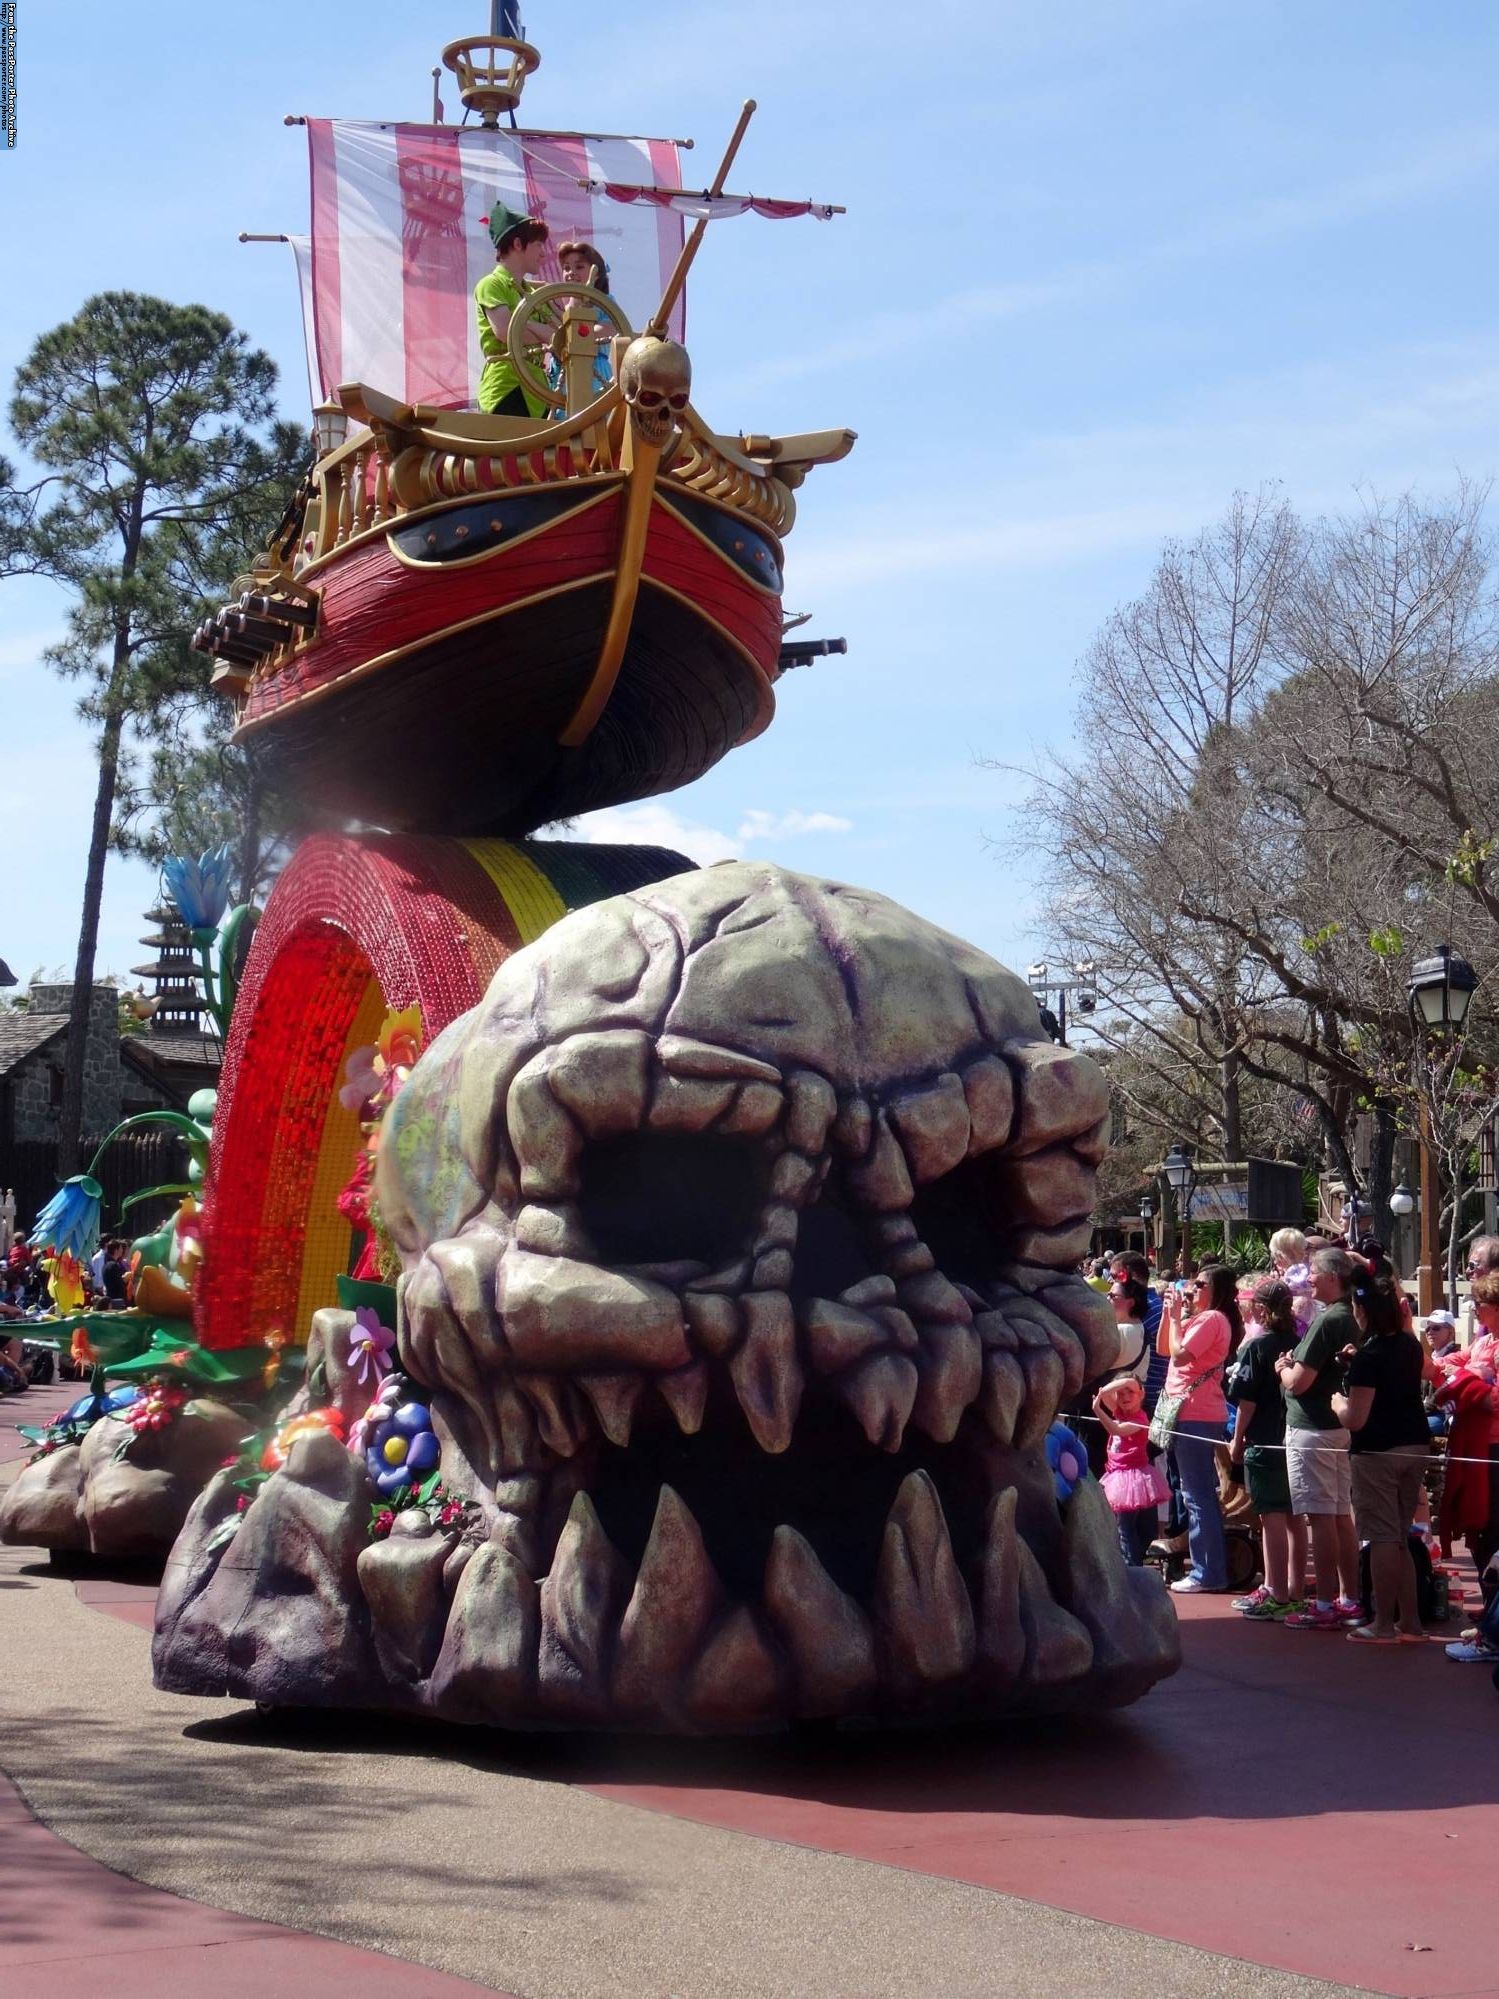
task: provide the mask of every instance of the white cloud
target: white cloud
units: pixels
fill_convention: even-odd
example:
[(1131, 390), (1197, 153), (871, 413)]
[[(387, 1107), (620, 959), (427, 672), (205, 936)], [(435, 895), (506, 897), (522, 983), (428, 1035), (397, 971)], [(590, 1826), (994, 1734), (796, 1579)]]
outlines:
[(693, 823), (662, 803), (649, 801), (637, 804), (605, 808), (581, 817), (569, 836), (591, 843), (655, 845), (674, 849), (704, 866), (721, 859), (738, 858), (743, 843), (715, 828)]
[(733, 835), (685, 818), (665, 803), (649, 801), (637, 804), (607, 808), (582, 816), (570, 835), (591, 843), (660, 845), (676, 850), (702, 865), (741, 856), (750, 844), (789, 840), (811, 834), (842, 833), (852, 830), (852, 821), (828, 812), (790, 809), (776, 813), (759, 807), (745, 810)]
[(743, 844), (755, 841), (793, 838), (807, 834), (849, 832), (853, 822), (837, 815), (822, 811), (805, 812), (795, 809), (774, 813), (759, 809), (750, 809), (743, 816), (735, 837)]

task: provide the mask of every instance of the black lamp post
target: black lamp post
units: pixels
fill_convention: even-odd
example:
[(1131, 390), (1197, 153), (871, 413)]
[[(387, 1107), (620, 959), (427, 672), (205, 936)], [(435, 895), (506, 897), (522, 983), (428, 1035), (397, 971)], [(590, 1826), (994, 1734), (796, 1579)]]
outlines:
[(1164, 1174), (1175, 1198), (1182, 1237), (1183, 1275), (1190, 1275), (1192, 1263), (1190, 1224), (1191, 1203), (1196, 1183), (1196, 1173), (1190, 1146), (1178, 1140), (1169, 1150), (1163, 1165)]
[[(1039, 961), (1027, 967), (1027, 981), (1037, 1001), (1042, 1027), (1052, 1040), (1063, 1046), (1067, 1045), (1068, 995), (1075, 995), (1075, 1011), (1082, 1016), (1096, 1012), (1098, 1000), (1096, 985), (1097, 965), (1091, 960), (1073, 966), (1074, 977), (1071, 981), (1052, 978), (1048, 961)], [(1055, 1013), (1047, 1002), (1054, 996), (1057, 1003)]]
[[(1427, 1035), (1461, 1036), (1478, 979), (1471, 965), (1445, 943), (1430, 957), (1417, 962), (1408, 981), (1408, 1010), (1418, 1042)], [(1430, 1103), (1424, 1090), (1418, 1093), (1418, 1136), (1420, 1199), (1419, 1253), (1417, 1272), (1417, 1311), (1425, 1316), (1435, 1309), (1441, 1254), (1438, 1238), (1440, 1195)], [(1454, 1188), (1454, 1199), (1460, 1198), (1460, 1189)]]
[(1471, 965), (1447, 945), (1438, 946), (1436, 954), (1415, 964), (1408, 982), (1408, 1004), (1413, 1025), (1420, 1032), (1462, 1032), (1478, 979)]
[(1142, 1226), (1145, 1248), (1148, 1255), (1154, 1245), (1154, 1235), (1155, 1203), (1147, 1193), (1140, 1200), (1138, 1211)]

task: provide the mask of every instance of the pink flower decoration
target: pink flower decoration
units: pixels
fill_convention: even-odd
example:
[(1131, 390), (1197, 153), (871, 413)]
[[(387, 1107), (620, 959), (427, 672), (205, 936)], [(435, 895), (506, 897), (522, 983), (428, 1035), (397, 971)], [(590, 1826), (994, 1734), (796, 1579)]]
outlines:
[(394, 1333), (380, 1323), (372, 1307), (360, 1307), (355, 1311), (356, 1329), (350, 1336), (348, 1360), (355, 1378), (360, 1384), (375, 1388), (391, 1367), (390, 1352), (394, 1345)]
[(346, 1081), (339, 1091), (339, 1102), (345, 1108), (358, 1114), (366, 1104), (377, 1097), (382, 1087), (383, 1079), (381, 1071), (374, 1066), (378, 1051), (375, 1045), (371, 1044), (353, 1050), (346, 1063)]

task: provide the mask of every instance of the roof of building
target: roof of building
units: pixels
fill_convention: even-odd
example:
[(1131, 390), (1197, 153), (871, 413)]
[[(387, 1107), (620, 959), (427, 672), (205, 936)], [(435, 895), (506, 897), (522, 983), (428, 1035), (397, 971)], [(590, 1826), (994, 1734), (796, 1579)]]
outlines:
[(0, 1011), (0, 1077), (8, 1074), (55, 1037), (65, 1036), (68, 1024), (67, 1014), (33, 1014), (28, 1011)]
[(216, 1036), (181, 1029), (123, 1036), (120, 1043), (122, 1062), (146, 1077), (165, 1094), (183, 1105), (196, 1089), (216, 1086), (222, 1065), (222, 1046)]

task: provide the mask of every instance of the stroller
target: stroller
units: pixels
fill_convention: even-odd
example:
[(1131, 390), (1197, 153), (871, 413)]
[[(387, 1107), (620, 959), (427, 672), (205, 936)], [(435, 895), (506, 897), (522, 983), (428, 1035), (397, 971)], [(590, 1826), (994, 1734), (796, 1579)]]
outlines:
[(57, 1355), (55, 1349), (48, 1343), (23, 1340), (23, 1354), (22, 1367), (31, 1385), (48, 1385), (57, 1378)]

